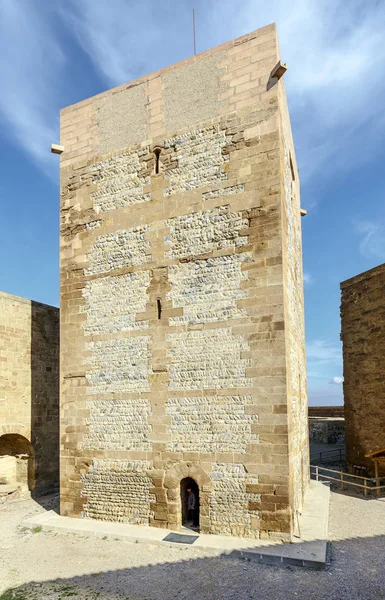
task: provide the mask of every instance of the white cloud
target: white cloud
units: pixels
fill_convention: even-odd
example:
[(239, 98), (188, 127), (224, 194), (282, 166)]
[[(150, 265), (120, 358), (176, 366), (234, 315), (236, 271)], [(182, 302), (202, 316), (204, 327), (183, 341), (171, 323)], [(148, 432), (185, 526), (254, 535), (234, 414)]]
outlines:
[(303, 278), (305, 285), (309, 285), (315, 282), (313, 278), (309, 273), (305, 272), (304, 273)]
[[(369, 160), (385, 126), (385, 119), (382, 109), (385, 99), (385, 79), (377, 76), (385, 63), (385, 45), (383, 41), (383, 23), (385, 19), (385, 3), (371, 2), (364, 0), (321, 0), (298, 0), (291, 4), (284, 0), (245, 0), (241, 3), (235, 3), (231, 0), (196, 0), (198, 50), (202, 50), (272, 22), (277, 21), (282, 58), (290, 65), (285, 78), (294, 129), (302, 180), (308, 179), (326, 165), (329, 175), (336, 169), (348, 168), (354, 163)], [(114, 0), (113, 4), (68, 0), (62, 13), (80, 44), (109, 85), (118, 85), (159, 66), (158, 55), (172, 56), (171, 49), (175, 47), (174, 60), (182, 58), (191, 50), (191, 7), (172, 0), (163, 4), (161, 11), (155, 2)], [(353, 142), (358, 135), (361, 139), (359, 144)], [(375, 80), (375, 87), (368, 84)]]
[(336, 376), (332, 378), (332, 380), (328, 383), (332, 384), (339, 385), (343, 383), (343, 377), (337, 376)]
[(385, 101), (385, 79), (381, 76), (385, 63), (385, 45), (383, 41), (383, 24), (385, 20), (385, 3), (362, 0), (299, 0), (291, 3), (284, 0), (271, 0), (267, 3), (256, 0), (249, 0), (235, 5), (231, 0), (224, 0), (224, 8), (238, 34), (273, 21), (277, 22), (282, 59), (288, 62), (289, 68), (285, 78), (299, 159), (302, 181), (321, 171), (326, 165), (329, 176), (337, 169), (344, 169), (370, 159), (376, 151), (376, 144), (381, 142), (385, 124), (385, 117), (382, 108)]
[(362, 221), (355, 224), (357, 232), (361, 234), (361, 240), (359, 246), (360, 253), (367, 258), (374, 258), (381, 261), (385, 260), (385, 223), (382, 219), (375, 222), (371, 221)]
[(39, 164), (50, 176), (55, 168), (50, 153), (50, 144), (58, 139), (59, 105), (57, 80), (59, 72), (65, 60), (55, 38), (55, 32), (49, 18), (49, 11), (40, 6), (40, 11), (34, 3), (24, 0), (3, 0), (1, 4), (0, 41), (0, 53), (2, 57), (0, 64), (1, 91), (0, 98), (0, 119), (3, 130), (8, 137), (22, 147), (31, 160)]
[(334, 365), (341, 364), (342, 360), (342, 356), (341, 345), (325, 340), (321, 340), (317, 339), (307, 344), (307, 356), (308, 364), (329, 365)]
[(66, 4), (60, 7), (60, 14), (81, 47), (91, 60), (96, 68), (110, 87), (125, 83), (138, 76), (145, 75), (149, 70), (148, 66), (151, 61), (162, 52), (162, 39), (164, 35), (164, 29), (162, 21), (167, 15), (166, 7), (157, 15), (155, 2), (139, 2), (135, 0), (114, 0), (113, 3), (92, 1), (67, 0)]
[[(290, 65), (285, 77), (302, 180), (330, 176), (337, 170), (348, 169), (373, 157), (385, 131), (385, 78), (380, 76), (385, 64), (385, 45), (383, 41), (383, 23), (385, 19), (385, 2), (368, 2), (364, 0), (299, 0), (291, 3), (284, 0), (244, 0), (240, 3), (229, 0), (196, 0), (198, 52), (277, 20), (282, 59)], [(50, 3), (26, 0), (3, 0), (1, 4), (0, 48), (3, 58), (0, 67), (2, 90), (0, 98), (0, 117), (9, 135), (19, 143), (33, 159), (49, 170), (49, 144), (56, 139), (61, 89), (70, 90), (75, 84), (70, 69), (65, 70), (65, 53), (75, 61), (81, 47), (101, 77), (105, 87), (117, 85), (192, 54), (191, 15), (192, 3), (170, 0), (160, 3), (155, 0), (115, 0), (109, 3), (95, 0), (54, 0)]]
[(342, 384), (343, 378), (339, 376), (333, 376), (332, 372), (342, 372), (342, 351), (341, 344), (337, 344), (327, 340), (317, 339), (307, 343), (307, 365), (308, 387), (309, 402), (313, 405), (322, 404), (343, 404)]

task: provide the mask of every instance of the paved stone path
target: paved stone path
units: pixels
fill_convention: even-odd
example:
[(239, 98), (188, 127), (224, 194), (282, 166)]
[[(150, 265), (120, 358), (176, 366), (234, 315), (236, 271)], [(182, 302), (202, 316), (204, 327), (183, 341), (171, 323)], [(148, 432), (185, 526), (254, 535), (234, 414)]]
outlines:
[[(44, 510), (33, 501), (0, 507), (0, 600), (63, 600), (70, 598), (77, 600), (223, 600), (346, 600), (385, 600), (385, 570), (383, 565), (385, 552), (385, 500), (371, 500), (332, 493), (329, 532), (331, 543), (330, 564), (327, 570), (316, 572), (294, 567), (270, 567), (238, 559), (218, 557), (206, 550), (197, 550), (193, 547), (171, 548), (109, 540), (84, 538), (78, 535), (23, 531), (19, 525), (25, 518)], [(44, 508), (53, 509), (52, 503), (46, 499)]]

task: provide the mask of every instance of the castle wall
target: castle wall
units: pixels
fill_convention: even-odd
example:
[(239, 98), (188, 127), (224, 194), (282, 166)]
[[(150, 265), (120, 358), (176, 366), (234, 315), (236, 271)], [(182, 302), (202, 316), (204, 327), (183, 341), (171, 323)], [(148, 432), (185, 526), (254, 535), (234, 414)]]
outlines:
[(308, 406), (308, 418), (339, 418), (344, 419), (344, 406)]
[(300, 185), (290, 124), (290, 120), (284, 87), (278, 88), (278, 99), (280, 108), (281, 148), (281, 178), (283, 265), (285, 323), (287, 403), (289, 456), (290, 460), (290, 495), (293, 512), (301, 510), (310, 477), (309, 437), (306, 362), (306, 352), (304, 318), (304, 293), (302, 255), (302, 240), (300, 202)]
[(332, 444), (345, 445), (345, 422), (343, 418), (329, 417), (309, 417), (309, 437), (310, 443), (319, 444)]
[[(37, 493), (58, 489), (59, 483), (59, 309), (0, 292), (0, 454), (6, 456), (23, 456), (18, 463), (25, 471), (25, 485)], [(22, 477), (18, 476), (16, 481), (20, 484)], [(0, 468), (7, 462), (2, 461)]]
[[(345, 427), (347, 460), (349, 465), (365, 465), (373, 472), (373, 462), (364, 455), (385, 448), (385, 384), (383, 376), (383, 366), (385, 358), (385, 343), (384, 339), (385, 321), (384, 291), (385, 287), (385, 264), (377, 267), (341, 283), (341, 339), (343, 344), (344, 398)], [(384, 467), (381, 472), (385, 475)]]
[[(176, 528), (181, 525), (180, 480), (192, 476), (200, 488), (200, 531), (257, 537), (267, 535), (280, 537), (290, 535), (294, 509), (301, 505), (305, 479), (298, 461), (305, 460), (304, 426), (290, 438), (287, 371), (298, 366), (298, 355), (288, 351), (283, 265), (283, 171), (284, 137), (280, 123), (279, 81), (270, 87), (270, 73), (279, 58), (274, 24), (161, 71), (61, 111), (61, 142), (66, 149), (61, 157), (61, 375), (61, 514)], [(291, 274), (301, 303), (299, 196), (293, 208), (296, 233), (290, 228), (284, 241), (295, 236), (296, 252)], [(303, 329), (294, 332), (296, 354), (303, 351)], [(306, 404), (305, 376), (302, 383), (301, 411)], [(292, 488), (300, 485), (299, 498), (293, 499)], [(154, 149), (160, 149), (158, 174)], [(301, 328), (301, 309), (295, 325)]]

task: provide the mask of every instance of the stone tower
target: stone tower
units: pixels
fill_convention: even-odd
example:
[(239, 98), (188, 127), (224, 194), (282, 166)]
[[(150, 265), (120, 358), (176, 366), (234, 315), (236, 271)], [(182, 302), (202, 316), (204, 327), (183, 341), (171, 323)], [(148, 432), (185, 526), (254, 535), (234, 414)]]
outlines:
[(299, 182), (283, 80), (271, 74), (280, 59), (275, 24), (270, 26), (62, 110), (61, 118), (61, 304), (61, 513), (66, 515), (143, 524), (179, 529), (184, 517), (184, 495), (187, 481), (198, 494), (200, 531), (243, 536), (289, 537), (308, 483), (308, 441)]
[[(369, 475), (374, 475), (374, 462), (367, 455), (383, 449), (385, 445), (385, 382), (383, 374), (383, 367), (385, 359), (385, 309), (384, 302), (385, 276), (385, 263), (359, 274), (341, 283), (341, 340), (343, 344), (344, 405), (346, 440), (346, 456), (349, 467), (365, 466)], [(385, 461), (380, 461), (379, 466), (381, 476), (385, 476)]]

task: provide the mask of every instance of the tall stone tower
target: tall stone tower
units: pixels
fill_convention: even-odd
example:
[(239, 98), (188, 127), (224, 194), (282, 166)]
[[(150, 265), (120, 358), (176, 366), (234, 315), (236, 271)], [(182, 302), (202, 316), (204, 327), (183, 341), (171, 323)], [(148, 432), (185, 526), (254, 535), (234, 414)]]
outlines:
[(70, 107), (61, 112), (61, 299), (61, 514), (179, 529), (184, 520), (186, 487), (194, 487), (201, 531), (252, 537), (287, 537), (292, 531), (295, 513), (301, 507), (308, 480), (308, 442), (299, 182), (283, 80), (271, 74), (280, 59), (275, 25), (270, 25), (248, 35)]

